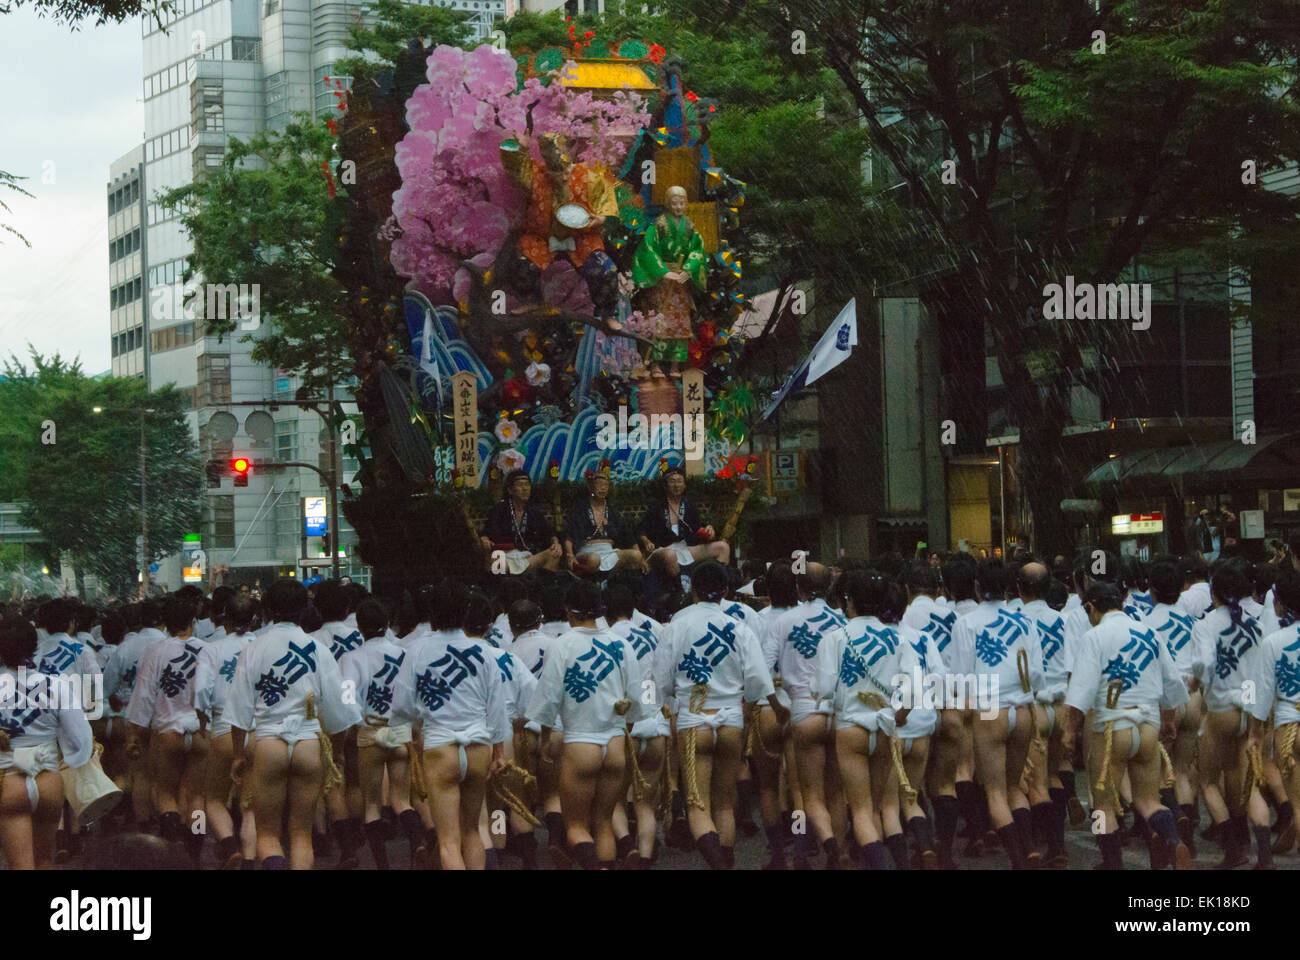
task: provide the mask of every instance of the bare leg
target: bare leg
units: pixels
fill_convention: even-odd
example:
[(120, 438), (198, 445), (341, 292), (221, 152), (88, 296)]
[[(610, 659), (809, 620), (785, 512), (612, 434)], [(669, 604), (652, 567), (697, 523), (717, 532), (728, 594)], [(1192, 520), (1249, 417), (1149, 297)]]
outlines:
[(657, 806), (660, 800), (661, 782), (662, 771), (666, 754), (666, 737), (661, 736), (648, 739), (644, 753), (640, 755), (638, 761), (642, 774), (650, 785), (641, 801), (635, 804), (637, 819), (637, 845), (640, 856), (647, 860), (652, 856), (656, 834)]
[(737, 775), (741, 764), (742, 738), (742, 728), (723, 726), (718, 729), (713, 755), (713, 766), (710, 791), (712, 816), (718, 832), (720, 844), (724, 847), (734, 847), (736, 830), (735, 807), (737, 792)]
[[(322, 786), (323, 774), (319, 741), (313, 738), (295, 743), (288, 765), (288, 831), (290, 847), (289, 865), (292, 870), (311, 870), (314, 863), (312, 836), (313, 813)], [(278, 829), (279, 819), (270, 822), (274, 829)]]
[(492, 748), (483, 742), (465, 746), (467, 762), (465, 776), (460, 785), (460, 827), (461, 853), (465, 869), (472, 870), (483, 870), (485, 866), (485, 848), (478, 830), (480, 815), (483, 810), (486, 788), (486, 777)]
[(254, 810), (257, 826), (256, 852), (258, 860), (284, 856), (280, 835), (283, 813), (287, 799), (289, 760), (287, 744), (278, 739), (267, 738), (254, 741), (252, 768), (245, 775), (253, 777)]
[(868, 755), (869, 733), (860, 727), (854, 726), (837, 730), (836, 751), (843, 788), (852, 817), (853, 832), (857, 841), (862, 847), (882, 841), (873, 795)]
[(0, 784), (0, 849), (10, 870), (35, 870), (32, 816), (25, 777), (10, 770)]
[[(460, 765), (458, 746), (453, 743), (425, 751), (424, 762), (429, 805), (437, 835), (442, 870), (463, 870), (467, 867), (462, 856), (462, 831)], [(478, 812), (476, 808), (469, 831), (477, 839), (477, 822)]]
[(622, 810), (621, 799), (627, 795), (624, 785), (624, 768), (626, 764), (624, 737), (619, 736), (610, 740), (598, 775), (592, 811), (592, 824), (598, 860), (604, 864), (616, 859), (616, 843), (611, 819), (616, 809)]
[(803, 720), (795, 726), (793, 738), (796, 766), (804, 810), (818, 843), (823, 843), (834, 836), (829, 813), (826, 803), (824, 781), (827, 750), (827, 717), (823, 714), (816, 714)]

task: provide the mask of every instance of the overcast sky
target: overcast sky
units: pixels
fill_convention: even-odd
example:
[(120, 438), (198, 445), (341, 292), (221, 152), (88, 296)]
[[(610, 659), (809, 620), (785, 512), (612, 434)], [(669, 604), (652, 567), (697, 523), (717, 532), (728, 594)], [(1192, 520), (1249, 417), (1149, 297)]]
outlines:
[(81, 358), (84, 371), (92, 376), (110, 368), (106, 189), (110, 163), (143, 140), (141, 29), (137, 18), (120, 25), (84, 26), (75, 32), (23, 9), (0, 18), (0, 78), (7, 93), (0, 115), (0, 169), (29, 178), (21, 184), (35, 199), (0, 189), (0, 198), (12, 211), (0, 211), (0, 221), (20, 231), (32, 245), (30, 250), (9, 233), (0, 230), (0, 355), (26, 354), (28, 341), (41, 352)]

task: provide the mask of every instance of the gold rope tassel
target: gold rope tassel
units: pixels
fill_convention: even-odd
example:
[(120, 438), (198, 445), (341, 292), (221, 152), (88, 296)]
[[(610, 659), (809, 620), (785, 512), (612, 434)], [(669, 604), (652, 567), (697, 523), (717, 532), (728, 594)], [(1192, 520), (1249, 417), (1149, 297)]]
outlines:
[(531, 774), (511, 761), (507, 761), (506, 767), (492, 779), (492, 789), (505, 805), (535, 828), (541, 825), (541, 821), (537, 819), (529, 807), (509, 785), (512, 781), (523, 791), (536, 784), (536, 778)]
[(408, 756), (409, 782), (408, 798), (412, 806), (416, 806), (428, 798), (423, 759), (423, 750), (413, 742), (407, 742)]
[(1300, 724), (1291, 723), (1284, 726), (1281, 730), (1278, 745), (1278, 766), (1284, 777), (1289, 777), (1292, 770), (1296, 764), (1295, 748), (1297, 739), (1297, 730)]
[[(1113, 779), (1111, 770), (1115, 721), (1110, 719), (1104, 724), (1103, 739), (1103, 753), (1097, 781), (1095, 785), (1095, 799), (1104, 797), (1108, 794), (1112, 795), (1117, 810), (1122, 807), (1117, 784)], [(1107, 709), (1114, 710), (1118, 708), (1119, 699), (1123, 689), (1122, 682), (1118, 679), (1110, 682), (1107, 691)]]
[[(321, 762), (324, 775), (320, 793), (320, 797), (324, 797), (339, 787), (343, 782), (344, 777), (342, 772), (335, 762), (330, 738), (323, 728), (317, 731), (317, 738), (320, 745)], [(305, 709), (305, 719), (309, 721), (317, 719), (314, 692), (307, 694)]]
[(1161, 789), (1167, 789), (1174, 786), (1176, 780), (1172, 761), (1163, 743), (1157, 743), (1159, 752), (1161, 771)]
[[(0, 752), (11, 752), (11, 743), (9, 735), (6, 731), (0, 730)], [(0, 788), (2, 786), (6, 770), (5, 768), (0, 768)]]
[(1249, 768), (1244, 778), (1241, 805), (1244, 809), (1248, 805), (1253, 788), (1258, 786), (1262, 789), (1265, 784), (1263, 769), (1264, 764), (1261, 750), (1257, 745), (1248, 749), (1247, 754), (1249, 762)]
[[(629, 730), (625, 727), (624, 736), (625, 760), (632, 773), (632, 782), (634, 801), (638, 803), (643, 802), (650, 785), (639, 769), (638, 751)], [(626, 698), (616, 702), (613, 709), (619, 717), (626, 716), (633, 704), (632, 700)]]
[[(1027, 793), (1036, 768), (1035, 751), (1045, 750), (1045, 741), (1039, 727), (1036, 702), (1031, 699), (1027, 704), (1031, 722), (1031, 739), (1025, 762), (1018, 784), (1020, 789)], [(1028, 652), (1022, 648), (1017, 652), (1017, 665), (1022, 692), (1031, 693)]]
[(912, 805), (916, 803), (918, 793), (910, 784), (904, 763), (903, 746), (901, 739), (895, 736), (890, 738), (890, 748), (891, 760), (898, 778), (900, 794), (904, 805)]
[[(698, 727), (691, 727), (686, 733), (684, 748), (682, 754), (682, 771), (685, 781), (687, 806), (704, 809), (704, 804), (699, 793), (696, 775), (696, 739)], [(691, 688), (689, 711), (698, 714), (707, 700), (708, 690), (706, 685), (698, 684)]]

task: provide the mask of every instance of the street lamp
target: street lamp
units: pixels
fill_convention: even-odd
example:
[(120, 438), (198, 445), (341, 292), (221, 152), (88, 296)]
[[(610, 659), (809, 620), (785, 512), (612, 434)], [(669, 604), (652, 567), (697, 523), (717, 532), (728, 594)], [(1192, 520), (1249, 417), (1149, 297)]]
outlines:
[[(138, 412), (140, 420), (140, 440), (139, 444), (141, 501), (141, 556), (140, 595), (142, 599), (147, 597), (147, 593), (150, 574), (149, 567), (149, 536), (147, 506), (147, 449), (145, 423), (145, 415), (155, 413), (154, 408), (142, 407), (138, 408), (123, 408), (110, 412)], [(91, 409), (96, 414), (104, 413), (104, 408), (96, 406)]]

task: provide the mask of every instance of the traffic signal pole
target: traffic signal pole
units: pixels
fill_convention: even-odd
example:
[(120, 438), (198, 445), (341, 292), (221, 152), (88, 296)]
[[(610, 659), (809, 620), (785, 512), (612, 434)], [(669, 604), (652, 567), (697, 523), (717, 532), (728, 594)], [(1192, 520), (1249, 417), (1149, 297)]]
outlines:
[(149, 531), (147, 503), (147, 448), (145, 419), (146, 411), (142, 407), (139, 412), (140, 418), (140, 447), (139, 451), (141, 483), (141, 521), (142, 561), (140, 595), (142, 599), (147, 598), (150, 575)]

